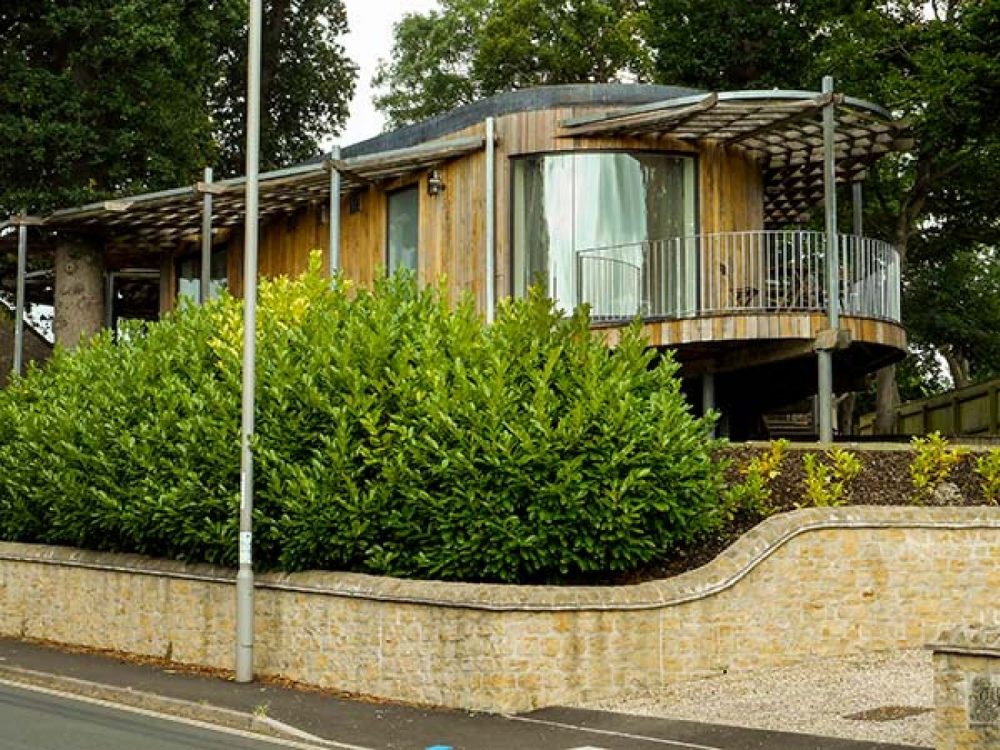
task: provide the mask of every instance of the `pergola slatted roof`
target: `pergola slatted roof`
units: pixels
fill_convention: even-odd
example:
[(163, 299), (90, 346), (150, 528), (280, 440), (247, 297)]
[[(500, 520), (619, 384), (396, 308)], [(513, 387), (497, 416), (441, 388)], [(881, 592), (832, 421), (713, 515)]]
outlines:
[(705, 94), (663, 101), (608, 113), (569, 119), (562, 123), (561, 137), (669, 137), (685, 141), (709, 141), (739, 148), (753, 155), (763, 168), (765, 193), (764, 216), (769, 227), (805, 220), (823, 198), (823, 136), (821, 122), (823, 108), (831, 103), (836, 106), (837, 130), (834, 136), (838, 182), (861, 180), (872, 163), (885, 154), (912, 146), (902, 124), (894, 120), (889, 112), (871, 103), (834, 93), (820, 94), (802, 91), (749, 91)]
[[(207, 185), (201, 183), (191, 186), (57, 211), (43, 219), (41, 225), (51, 229), (100, 229), (114, 243), (125, 243), (137, 239), (163, 246), (173, 246), (180, 238), (201, 232), (202, 192), (213, 193), (213, 225), (217, 227), (242, 226), (245, 218), (245, 178), (241, 177)], [(430, 168), (449, 160), (484, 148), (486, 140), (482, 136), (440, 139), (412, 147), (333, 161), (327, 160), (263, 174), (260, 178), (260, 218), (288, 213), (303, 206), (328, 201), (330, 196), (330, 170), (335, 167), (340, 174), (342, 193)]]

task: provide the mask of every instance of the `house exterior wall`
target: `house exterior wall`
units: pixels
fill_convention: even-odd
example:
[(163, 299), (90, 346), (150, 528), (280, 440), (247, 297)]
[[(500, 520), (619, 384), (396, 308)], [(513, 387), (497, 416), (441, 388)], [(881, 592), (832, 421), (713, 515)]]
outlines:
[[(446, 276), (451, 294), (472, 293), (483, 312), (487, 286), (485, 249), (486, 151), (478, 151), (443, 164), (438, 168), (446, 188), (440, 195), (428, 196), (426, 171), (360, 191), (360, 209), (352, 213), (350, 197), (341, 200), (341, 261), (346, 277), (367, 286), (386, 266), (387, 195), (397, 190), (416, 185), (419, 193), (419, 279), (430, 284)], [(511, 294), (511, 159), (521, 155), (555, 152), (606, 150), (639, 150), (691, 154), (698, 157), (698, 217), (700, 233), (763, 229), (763, 176), (754, 159), (742, 152), (711, 143), (700, 147), (672, 139), (606, 138), (559, 138), (559, 125), (565, 119), (596, 111), (591, 107), (568, 107), (504, 115), (496, 119), (496, 274), (495, 279), (497, 299)], [(273, 217), (262, 222), (259, 255), (261, 276), (294, 275), (305, 269), (310, 251), (320, 249), (327, 265), (329, 249), (329, 229), (326, 207), (317, 204), (286, 217)], [(485, 124), (481, 123), (453, 133), (447, 137), (485, 136)], [(242, 256), (242, 242), (234, 243), (234, 256)], [(239, 290), (231, 275), (230, 288)]]
[[(1000, 624), (1000, 508), (881, 507), (812, 508), (774, 517), (752, 530), (712, 563), (676, 578), (622, 587), (535, 587), (404, 581), (354, 574), (321, 572), (257, 576), (256, 603), (256, 672), (382, 698), (489, 711), (514, 711), (604, 697), (719, 673), (785, 665), (812, 658), (921, 647), (955, 624)], [(179, 662), (229, 668), (233, 662), (234, 571), (138, 557), (16, 544), (0, 544), (0, 636), (34, 638), (169, 658)]]

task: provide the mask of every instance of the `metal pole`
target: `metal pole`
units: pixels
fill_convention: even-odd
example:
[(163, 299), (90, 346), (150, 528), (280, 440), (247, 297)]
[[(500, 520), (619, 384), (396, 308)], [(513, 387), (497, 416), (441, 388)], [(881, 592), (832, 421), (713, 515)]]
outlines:
[(859, 179), (852, 183), (852, 231), (855, 236), (860, 239), (863, 233), (863, 206), (862, 183)]
[[(701, 382), (702, 386), (702, 414), (705, 415), (710, 411), (715, 409), (715, 379), (713, 373), (707, 373), (702, 376)], [(709, 436), (715, 437), (717, 430), (714, 425)]]
[(486, 138), (486, 168), (485, 247), (486, 258), (485, 263), (486, 277), (485, 296), (486, 318), (488, 323), (493, 323), (495, 312), (495, 121), (493, 117), (488, 117), (485, 122)]
[(341, 175), (336, 165), (341, 157), (341, 150), (339, 146), (333, 146), (330, 155), (330, 168), (329, 239), (329, 275), (331, 280), (341, 268), (340, 249), (340, 209)]
[[(839, 330), (839, 262), (837, 242), (837, 224), (835, 142), (835, 101), (831, 100), (823, 109), (824, 206), (825, 210), (828, 326), (833, 331)], [(821, 442), (829, 443), (833, 441), (832, 411), (833, 407), (833, 349), (823, 349), (818, 352), (818, 380), (819, 436)], [(824, 76), (822, 88), (824, 94), (833, 93), (833, 77)]]
[[(203, 209), (201, 234), (202, 244), (201, 248), (200, 303), (205, 304), (210, 300), (211, 280), (212, 228), (213, 197), (210, 190), (205, 190), (203, 197)], [(213, 181), (213, 170), (209, 167), (205, 167), (203, 180), (206, 186), (210, 186)]]
[(246, 218), (244, 260), (244, 320), (242, 384), (240, 503), (239, 566), (237, 585), (236, 628), (237, 632), (236, 682), (248, 682), (253, 679), (254, 601), (252, 523), (254, 485), (251, 440), (254, 430), (255, 374), (255, 347), (259, 213), (259, 165), (261, 32), (262, 0), (250, 0), (249, 25), (246, 168)]
[(18, 226), (18, 247), (15, 304), (14, 343), (13, 369), (16, 376), (23, 375), (24, 361), (24, 325), (25, 303), (25, 284), (27, 249), (27, 226), (24, 222)]

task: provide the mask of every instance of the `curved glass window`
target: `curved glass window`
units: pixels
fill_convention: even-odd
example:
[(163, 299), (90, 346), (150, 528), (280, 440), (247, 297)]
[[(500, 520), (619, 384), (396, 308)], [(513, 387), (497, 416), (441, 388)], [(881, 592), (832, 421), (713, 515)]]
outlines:
[(676, 239), (696, 235), (695, 158), (637, 151), (551, 154), (517, 158), (513, 163), (513, 278), (515, 295), (523, 296), (531, 284), (542, 284), (561, 309), (568, 311), (582, 302), (589, 303), (594, 317), (628, 317), (651, 311), (678, 312), (694, 303), (697, 285), (697, 256)]

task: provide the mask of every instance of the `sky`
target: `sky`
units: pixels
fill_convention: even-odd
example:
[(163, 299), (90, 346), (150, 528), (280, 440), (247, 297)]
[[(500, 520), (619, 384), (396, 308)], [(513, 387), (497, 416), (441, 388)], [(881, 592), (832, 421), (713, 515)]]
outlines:
[(355, 96), (350, 108), (351, 115), (342, 134), (336, 142), (345, 146), (379, 134), (383, 130), (384, 119), (376, 112), (372, 103), (373, 91), (370, 84), (380, 58), (389, 58), (392, 45), (393, 24), (400, 20), (406, 12), (422, 13), (437, 7), (437, 0), (344, 0), (350, 32), (343, 40), (347, 55), (360, 67)]

